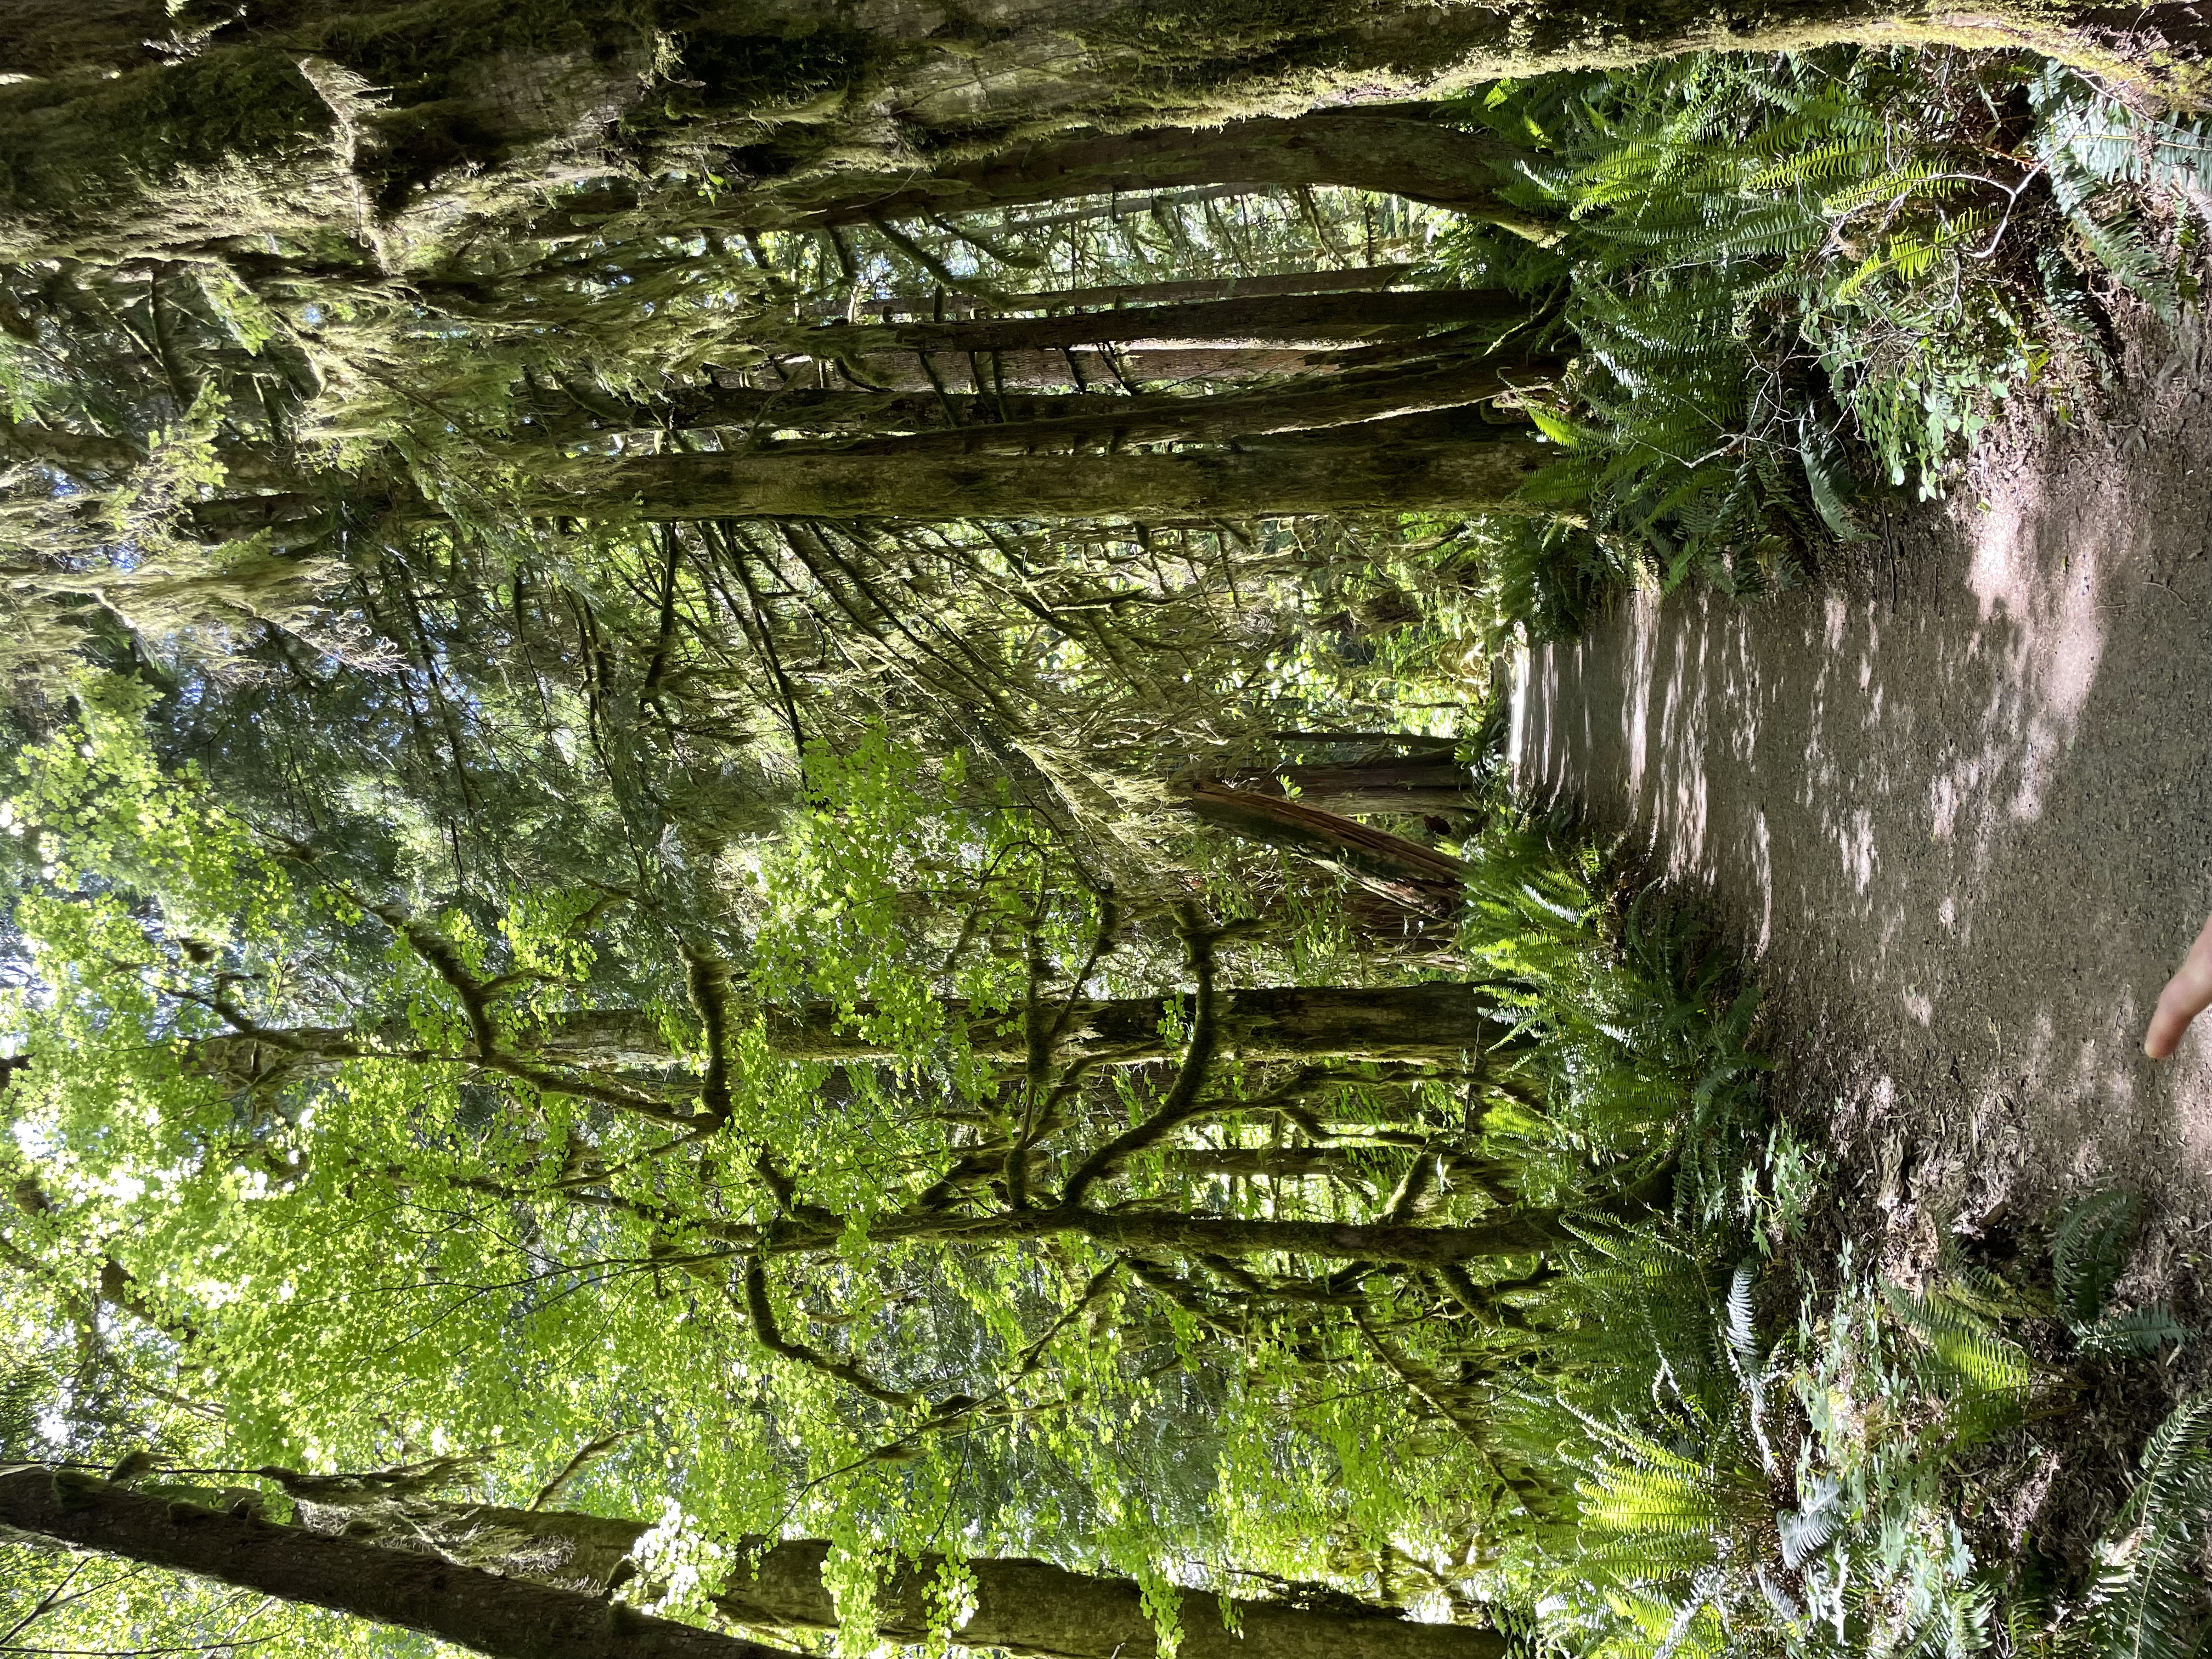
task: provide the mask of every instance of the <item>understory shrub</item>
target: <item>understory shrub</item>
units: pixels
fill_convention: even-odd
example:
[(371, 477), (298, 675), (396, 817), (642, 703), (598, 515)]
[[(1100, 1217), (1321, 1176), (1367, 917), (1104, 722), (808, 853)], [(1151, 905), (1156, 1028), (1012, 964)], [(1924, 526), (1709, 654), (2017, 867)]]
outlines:
[(1577, 632), (1597, 595), (1643, 572), (1668, 589), (1692, 576), (1729, 591), (1788, 583), (1808, 550), (1864, 534), (1854, 500), (1869, 485), (1940, 495), (2002, 401), (2026, 386), (2094, 366), (2106, 349), (2096, 290), (2120, 289), (2168, 316), (2194, 291), (2184, 264), (2208, 204), (2212, 150), (2204, 129), (2131, 110), (2067, 70), (2018, 54), (1834, 49), (1770, 59), (1711, 54), (1620, 74), (1500, 84), (1461, 112), (1525, 149), (1520, 196), (1569, 220), (1558, 247), (1538, 251), (1470, 222), (1439, 239), (1441, 272), (1457, 283), (1510, 284), (1551, 299), (1574, 367), (1552, 396), (1529, 396), (1527, 410), (1565, 454), (1531, 489), (1580, 519), (1510, 535), (1498, 552), (1505, 614), (1537, 639)]

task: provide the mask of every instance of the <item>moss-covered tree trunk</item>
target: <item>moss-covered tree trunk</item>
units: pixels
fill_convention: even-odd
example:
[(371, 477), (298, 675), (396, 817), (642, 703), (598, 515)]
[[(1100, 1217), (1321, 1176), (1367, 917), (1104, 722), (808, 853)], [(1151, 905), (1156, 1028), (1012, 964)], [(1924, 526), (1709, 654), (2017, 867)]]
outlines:
[[(1480, 985), (1440, 981), (1387, 988), (1251, 988), (1220, 994), (1221, 1045), (1250, 1060), (1342, 1059), (1449, 1062), (1504, 1047), (1517, 1054), (1527, 1043), (1510, 1036), (1521, 1016)], [(1170, 1014), (1188, 1021), (1188, 998), (1168, 996), (1076, 1001), (1063, 1038), (1069, 1057), (1127, 1063), (1171, 1057), (1182, 1046), (1161, 1035)], [(768, 1036), (773, 1047), (790, 1057), (837, 1060), (893, 1057), (895, 1046), (857, 1034), (835, 1007), (822, 1005), (797, 1012), (770, 1014)], [(1027, 1051), (1022, 1011), (971, 1018), (963, 1002), (945, 1004), (947, 1019), (960, 1022), (969, 1044), (987, 1057), (1020, 1060)]]
[(1199, 779), (1181, 783), (1174, 793), (1185, 808), (1206, 822), (1240, 837), (1299, 854), (1350, 875), (1379, 896), (1413, 914), (1444, 921), (1457, 912), (1468, 866), (1461, 860), (1429, 847), (1280, 793)]
[[(888, 518), (906, 520), (1216, 517), (1368, 511), (1463, 510), (1526, 511), (1516, 496), (1525, 478), (1548, 458), (1541, 444), (1516, 429), (1498, 428), (1478, 442), (1316, 446), (1289, 460), (1279, 447), (1266, 455), (1231, 452), (1116, 454), (940, 456), (823, 453), (716, 453), (546, 461), (525, 483), (524, 507), (533, 514), (669, 521), (726, 518)], [(281, 511), (278, 498), (268, 497), (252, 511)]]
[[(978, 355), (857, 350), (820, 359), (802, 358), (787, 380), (818, 389), (871, 388), (896, 392), (999, 396), (1015, 392), (1047, 392), (1060, 388), (1119, 391), (1126, 385), (1216, 384), (1361, 368), (1377, 357), (1389, 362), (1404, 356), (1407, 345), (1363, 345), (1351, 337), (1316, 349), (1279, 345), (1087, 345), (1053, 349), (996, 350)], [(861, 349), (870, 344), (863, 337), (849, 343)]]
[(872, 180), (808, 207), (788, 202), (763, 202), (756, 216), (761, 223), (835, 226), (909, 216), (971, 213), (1109, 191), (1141, 191), (1223, 181), (1256, 186), (1342, 185), (1447, 207), (1546, 245), (1556, 239), (1557, 228), (1540, 216), (1501, 200), (1495, 186), (1525, 155), (1497, 139), (1447, 126), (1419, 112), (1385, 108), (1320, 111), (1290, 118), (1261, 118), (1199, 131), (1174, 128), (1139, 132), (1076, 135), (1055, 143), (1022, 145), (923, 176)]
[(428, 1635), (497, 1659), (798, 1659), (784, 1650), (647, 1615), (577, 1591), (368, 1542), (135, 1492), (77, 1474), (34, 1467), (0, 1474), (0, 1528), (199, 1577), (289, 1602), (324, 1607)]
[(1528, 302), (1504, 290), (1444, 289), (1263, 295), (1178, 303), (1114, 307), (1042, 316), (834, 326), (794, 337), (789, 345), (812, 356), (834, 355), (850, 348), (872, 353), (896, 350), (979, 356), (999, 351), (1049, 350), (1139, 341), (1213, 345), (1248, 342), (1310, 341), (1319, 346), (1342, 340), (1380, 339), (1398, 332), (1481, 325), (1504, 329), (1528, 319)]
[(1447, 756), (1340, 764), (1301, 764), (1227, 774), (1217, 781), (1226, 787), (1266, 795), (1294, 799), (1302, 804), (1339, 815), (1443, 812), (1465, 810), (1469, 800), (1468, 769)]
[(862, 316), (962, 317), (995, 314), (1009, 310), (1026, 312), (1218, 301), (1268, 295), (1334, 294), (1383, 289), (1407, 286), (1417, 274), (1413, 265), (1401, 262), (1356, 267), (1304, 270), (1251, 276), (1227, 276), (1101, 285), (997, 295), (988, 293), (935, 290), (926, 295), (908, 295), (863, 302), (854, 314)]
[(1963, 13), (1923, 0), (1774, 0), (1718, 13), (1705, 3), (1490, 5), (1463, 0), (1295, 0), (1258, 7), (1240, 0), (1041, 0), (951, 21), (942, 7), (907, 0), (828, 12), (812, 0), (475, 0), (447, 7), (398, 0), (295, 0), (199, 20), (196, 8), (100, 9), (94, 27), (72, 32), (78, 8), (35, 0), (0, 9), (0, 65), (31, 77), (0, 87), (0, 245), (9, 257), (204, 257), (301, 232), (334, 249), (349, 235), (372, 264), (409, 258), (399, 220), (421, 209), (422, 225), (486, 215), (526, 222), (554, 206), (536, 186), (549, 177), (717, 175), (724, 196), (817, 204), (830, 173), (896, 175), (968, 166), (1077, 129), (1110, 133), (1432, 97), (1502, 76), (1617, 66), (1694, 49), (1792, 50), (1840, 41), (2037, 48), (2140, 85), (2154, 78), (2140, 29), (2133, 60), (2094, 33), (2101, 9), (2006, 0)]
[[(1468, 1054), (1525, 1049), (1526, 1040), (1511, 1036), (1520, 1015), (1476, 984), (1441, 981), (1399, 987), (1262, 987), (1222, 993), (1218, 1014), (1223, 1047), (1254, 1060), (1350, 1059), (1452, 1063)], [(325, 1073), (348, 1060), (379, 1053), (402, 1060), (435, 1058), (413, 1050), (404, 1032), (300, 1028), (200, 1040), (189, 1050), (196, 1069), (241, 1085)], [(666, 1070), (684, 1058), (670, 1046), (656, 1015), (637, 1009), (577, 1010), (550, 1017), (530, 1051), (547, 1062), (602, 1072)], [(1076, 1000), (1058, 1042), (1066, 1057), (1101, 1064), (1132, 1064), (1173, 1057), (1182, 1043), (1162, 1034), (1170, 1019), (1187, 1026), (1191, 999), (1174, 993), (1146, 997)], [(892, 1058), (902, 1052), (896, 1043), (860, 1032), (835, 1004), (762, 1010), (770, 1048), (787, 1058), (843, 1062)], [(1015, 1060), (1026, 1057), (1029, 1042), (1024, 1010), (978, 1012), (960, 998), (941, 1003), (943, 1018), (985, 1058)], [(864, 1004), (855, 1012), (865, 1018), (877, 1011)]]
[[(997, 1558), (963, 1562), (975, 1583), (975, 1606), (953, 1635), (958, 1644), (1063, 1659), (1157, 1659), (1160, 1644), (1134, 1582), (1080, 1575), (1043, 1561)], [(1224, 1621), (1222, 1599), (1205, 1591), (1185, 1590), (1181, 1596), (1181, 1659), (1502, 1659), (1507, 1643), (1498, 1633), (1458, 1626), (1414, 1623), (1359, 1605), (1305, 1608), (1279, 1601), (1231, 1601), (1234, 1629)], [(822, 1579), (830, 1546), (822, 1540), (793, 1540), (768, 1547), (751, 1567), (733, 1577), (716, 1601), (720, 1609), (740, 1624), (811, 1632), (836, 1628), (835, 1601)], [(878, 1591), (878, 1629), (894, 1641), (922, 1643), (933, 1633), (933, 1591), (940, 1562), (927, 1555), (886, 1577)]]
[(1207, 396), (1081, 394), (997, 398), (970, 394), (928, 399), (867, 393), (796, 395), (725, 392), (686, 400), (686, 415), (694, 419), (710, 410), (722, 418), (696, 423), (738, 426), (753, 430), (837, 424), (853, 431), (872, 418), (879, 429), (908, 424), (939, 429), (854, 440), (838, 453), (902, 458), (1070, 453), (1161, 442), (1226, 444), (1248, 437), (1329, 428), (1466, 406), (1519, 388), (1540, 386), (1562, 367), (1553, 359), (1478, 359), (1346, 377), (1314, 377), (1277, 388)]
[[(343, 1508), (302, 1504), (316, 1530), (421, 1552), (445, 1547), (500, 1572), (600, 1593), (627, 1577), (627, 1558), (647, 1524), (633, 1519), (442, 1501), (380, 1502), (373, 1493)], [(961, 1564), (974, 1581), (974, 1609), (951, 1632), (955, 1645), (1073, 1659), (1155, 1659), (1158, 1633), (1134, 1580), (1077, 1573), (1044, 1561), (1017, 1558), (970, 1558)], [(1222, 1600), (1206, 1591), (1184, 1591), (1180, 1609), (1184, 1659), (1500, 1659), (1505, 1639), (1491, 1630), (1407, 1621), (1393, 1610), (1339, 1596), (1322, 1607), (1278, 1601)], [(837, 1628), (836, 1601), (823, 1576), (830, 1547), (824, 1540), (746, 1540), (738, 1568), (714, 1598), (718, 1611), (738, 1625), (812, 1632)], [(927, 1641), (939, 1615), (931, 1597), (942, 1559), (928, 1556), (900, 1563), (878, 1582), (877, 1630), (896, 1643)], [(320, 1484), (285, 1476), (288, 1491)]]
[[(1535, 514), (1545, 510), (1520, 500), (1519, 487), (1551, 454), (1522, 428), (1468, 425), (1436, 441), (1410, 441), (1383, 430), (1354, 442), (1328, 443), (1328, 434), (1269, 440), (1267, 449), (1122, 453), (950, 455), (848, 453), (818, 448), (572, 458), (521, 447), (511, 452), (518, 509), (532, 517), (659, 522), (742, 519), (890, 519), (907, 521), (1218, 519), (1304, 514), (1433, 510)], [(312, 544), (327, 537), (338, 507), (325, 496), (286, 492), (220, 497), (192, 506), (192, 522), (209, 540), (268, 533), (278, 547)], [(355, 510), (380, 509), (403, 521), (437, 519), (433, 504), (354, 496)]]

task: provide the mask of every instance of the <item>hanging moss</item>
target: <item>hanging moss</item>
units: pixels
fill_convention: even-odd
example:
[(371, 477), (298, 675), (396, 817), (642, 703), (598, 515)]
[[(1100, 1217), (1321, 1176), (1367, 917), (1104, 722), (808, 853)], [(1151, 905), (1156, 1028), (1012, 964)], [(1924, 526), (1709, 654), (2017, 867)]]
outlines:
[(501, 67), (518, 67), (526, 60), (568, 60), (604, 66), (646, 58), (657, 21), (652, 7), (627, 0), (430, 0), (427, 3), (363, 12), (321, 23), (313, 33), (313, 50), (362, 76), (397, 110), (457, 99), (488, 101)]
[(724, 9), (702, 0), (661, 7), (664, 24), (677, 42), (680, 58), (679, 79), (662, 88), (622, 123), (624, 136), (634, 140), (654, 137), (697, 117), (787, 108), (836, 91), (859, 92), (877, 82), (897, 54), (883, 40), (862, 31), (825, 23), (774, 33), (731, 27), (718, 15)]
[(214, 52), (171, 65), (137, 70), (107, 80), (24, 82), (0, 88), (0, 214), (35, 218), (46, 211), (114, 196), (139, 179), (173, 176), (178, 169), (274, 156), (324, 139), (332, 123), (331, 111), (301, 75), (291, 54), (274, 46), (259, 44)]

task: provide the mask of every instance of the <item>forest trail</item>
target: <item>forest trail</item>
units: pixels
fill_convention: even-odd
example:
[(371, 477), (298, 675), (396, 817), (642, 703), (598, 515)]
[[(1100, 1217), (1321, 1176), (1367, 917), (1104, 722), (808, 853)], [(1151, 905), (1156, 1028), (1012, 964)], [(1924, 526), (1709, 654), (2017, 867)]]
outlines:
[(1591, 830), (1648, 848), (1653, 870), (1704, 896), (1768, 990), (1765, 1044), (1779, 1057), (1778, 1102), (1802, 1127), (1824, 1126), (1887, 1255), (1925, 1260), (1938, 1228), (2038, 1219), (2052, 1202), (2110, 1181), (2165, 1200), (2157, 1254), (2168, 1269), (2198, 1254), (2212, 1217), (2212, 1018), (2192, 1030), (2175, 1060), (2154, 1066), (2138, 1046), (2152, 1004), (2212, 905), (2212, 356), (2201, 324), (2179, 337), (2137, 324), (2106, 406), (2069, 430), (2025, 408), (1989, 441), (1949, 502), (1892, 514), (1883, 535), (1834, 580), (1749, 604), (1705, 592), (1625, 599), (1579, 642), (1530, 653), (1515, 707), (1514, 764), (1525, 792), (1581, 805)]

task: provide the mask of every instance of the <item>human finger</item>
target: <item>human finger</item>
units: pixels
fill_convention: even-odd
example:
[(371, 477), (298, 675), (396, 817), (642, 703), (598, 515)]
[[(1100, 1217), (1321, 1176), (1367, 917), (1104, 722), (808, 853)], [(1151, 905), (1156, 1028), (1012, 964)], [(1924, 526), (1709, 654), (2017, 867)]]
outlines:
[(2212, 1004), (2212, 919), (2209, 919), (2184, 963), (2162, 991), (2144, 1040), (2144, 1052), (2153, 1059), (2164, 1059), (2172, 1053), (2192, 1020)]

